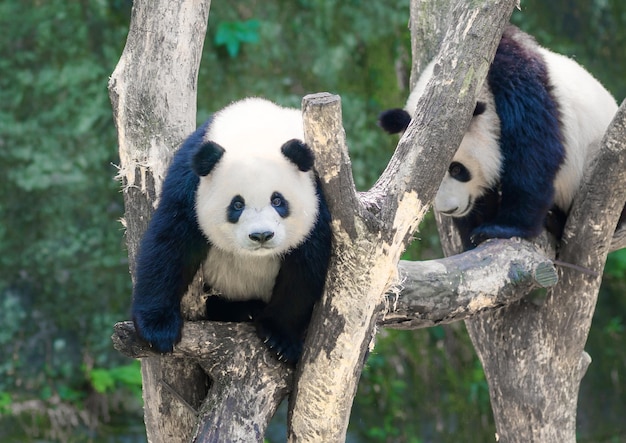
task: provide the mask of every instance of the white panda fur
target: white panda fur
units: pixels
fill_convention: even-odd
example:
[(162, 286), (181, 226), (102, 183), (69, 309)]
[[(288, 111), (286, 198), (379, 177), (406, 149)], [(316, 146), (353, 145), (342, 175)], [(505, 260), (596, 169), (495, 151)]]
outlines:
[(590, 73), (572, 59), (540, 47), (538, 47), (548, 67), (548, 72), (555, 97), (560, 105), (562, 131), (566, 153), (566, 158), (555, 180), (555, 202), (563, 211), (567, 212), (580, 185), (584, 172), (595, 156), (608, 126), (616, 112), (618, 107), (614, 98)]
[[(301, 172), (277, 149), (288, 139), (303, 139), (302, 119), (300, 111), (279, 106), (260, 98), (249, 98), (230, 105), (216, 114), (205, 138), (225, 147), (226, 152), (209, 175), (200, 178), (196, 199), (198, 224), (213, 245), (204, 266), (206, 282), (230, 299), (248, 299), (251, 292), (267, 302), (271, 298), (274, 281), (280, 267), (280, 256), (301, 243), (312, 229), (318, 213), (318, 203), (315, 191), (315, 179), (312, 171)], [(234, 194), (244, 196), (246, 207), (237, 224), (229, 223), (223, 215)], [(280, 190), (290, 205), (290, 216), (282, 219), (272, 207), (268, 198), (275, 190)], [(260, 244), (249, 239), (250, 232), (273, 231), (274, 235), (271, 240)], [(265, 171), (281, 171), (269, 175)]]

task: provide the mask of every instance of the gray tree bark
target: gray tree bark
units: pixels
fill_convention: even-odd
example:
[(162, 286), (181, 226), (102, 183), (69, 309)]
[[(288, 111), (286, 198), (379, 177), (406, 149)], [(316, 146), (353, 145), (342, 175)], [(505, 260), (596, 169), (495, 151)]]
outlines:
[[(134, 275), (134, 264), (138, 245), (154, 207), (165, 171), (173, 152), (196, 125), (196, 81), (211, 1), (183, 0), (172, 2), (165, 0), (136, 0), (133, 5), (130, 28), (125, 48), (118, 64), (110, 79), (109, 90), (119, 140), (120, 166), (119, 175), (122, 181), (126, 209), (124, 219), (131, 275)], [(208, 378), (195, 361), (169, 356), (150, 356), (142, 360), (144, 411), (148, 441), (155, 443), (187, 442), (193, 434), (196, 423), (195, 408), (199, 408), (207, 392)], [(187, 320), (198, 317), (197, 302), (202, 289), (195, 285), (186, 299), (183, 308)]]

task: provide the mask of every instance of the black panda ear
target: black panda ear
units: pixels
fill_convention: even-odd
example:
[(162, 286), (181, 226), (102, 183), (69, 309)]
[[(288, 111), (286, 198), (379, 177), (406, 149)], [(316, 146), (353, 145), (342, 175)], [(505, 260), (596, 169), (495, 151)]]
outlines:
[(225, 151), (219, 144), (209, 141), (201, 145), (193, 155), (192, 160), (192, 170), (199, 176), (205, 176), (210, 173), (221, 158)]
[(284, 156), (297, 166), (300, 171), (307, 172), (312, 169), (314, 162), (314, 155), (311, 149), (306, 144), (301, 141), (296, 139), (292, 139), (283, 144), (281, 151)]
[(378, 115), (378, 125), (390, 134), (395, 134), (406, 130), (411, 120), (411, 116), (406, 110), (397, 108), (384, 111)]
[(483, 114), (485, 111), (487, 106), (485, 102), (478, 101), (476, 105), (475, 109), (473, 113), (473, 116), (477, 116)]

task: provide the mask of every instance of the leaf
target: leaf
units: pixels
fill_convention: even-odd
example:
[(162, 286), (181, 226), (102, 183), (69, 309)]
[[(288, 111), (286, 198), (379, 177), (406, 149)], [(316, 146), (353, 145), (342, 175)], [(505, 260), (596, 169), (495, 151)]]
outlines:
[(248, 20), (246, 21), (225, 21), (218, 24), (214, 41), (217, 46), (225, 46), (228, 53), (231, 58), (235, 58), (239, 53), (242, 43), (258, 43), (260, 39), (259, 34), (260, 21), (256, 20)]
[(95, 390), (99, 393), (105, 393), (109, 390), (114, 387), (115, 381), (110, 371), (106, 369), (92, 369), (89, 373), (90, 382)]

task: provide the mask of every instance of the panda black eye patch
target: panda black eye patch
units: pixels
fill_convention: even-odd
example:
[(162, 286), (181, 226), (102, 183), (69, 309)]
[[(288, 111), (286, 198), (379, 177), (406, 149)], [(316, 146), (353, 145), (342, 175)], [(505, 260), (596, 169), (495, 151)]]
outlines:
[(448, 171), (451, 177), (461, 182), (469, 182), (472, 177), (470, 171), (462, 164), (458, 162), (452, 162), (449, 167)]
[(274, 192), (271, 196), (271, 204), (277, 212), (282, 218), (286, 218), (290, 214), (288, 201), (284, 197), (280, 192)]
[(233, 197), (227, 209), (227, 218), (228, 222), (233, 223), (237, 223), (245, 207), (245, 200), (240, 195), (236, 195), (238, 196)]

